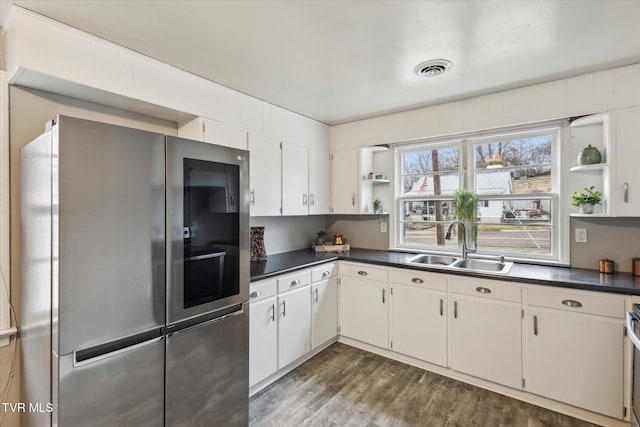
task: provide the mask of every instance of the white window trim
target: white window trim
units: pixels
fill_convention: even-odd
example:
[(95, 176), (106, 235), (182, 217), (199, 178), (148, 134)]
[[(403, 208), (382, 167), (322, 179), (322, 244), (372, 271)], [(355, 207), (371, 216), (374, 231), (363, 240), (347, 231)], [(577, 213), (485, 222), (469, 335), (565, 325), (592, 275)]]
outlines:
[[(463, 157), (461, 164), (461, 183), (466, 188), (472, 188), (474, 177), (473, 171), (467, 169), (475, 163), (468, 159), (473, 156), (472, 150), (467, 149), (469, 141), (488, 142), (495, 139), (503, 139), (511, 135), (520, 135), (524, 133), (535, 133), (547, 130), (554, 131), (554, 140), (552, 146), (552, 187), (557, 192), (538, 194), (542, 197), (549, 197), (552, 201), (552, 240), (551, 255), (538, 256), (534, 255), (525, 257), (514, 254), (509, 256), (509, 260), (531, 262), (540, 264), (569, 266), (569, 252), (570, 243), (569, 234), (569, 203), (564, 201), (566, 192), (566, 181), (563, 177), (564, 161), (569, 151), (569, 144), (562, 141), (569, 141), (568, 119), (562, 119), (481, 131), (403, 141), (392, 144), (394, 155), (394, 208), (390, 218), (393, 225), (390, 229), (390, 250), (405, 252), (424, 252), (431, 253), (456, 254), (457, 250), (426, 248), (424, 246), (400, 245), (401, 234), (401, 223), (399, 219), (402, 208), (402, 201), (408, 199), (400, 196), (403, 186), (402, 177), (402, 169), (399, 163), (402, 152), (410, 148), (446, 146), (458, 142), (463, 143)], [(492, 256), (492, 252), (484, 252), (478, 256)], [(505, 198), (499, 196), (483, 196), (483, 198)], [(526, 199), (531, 196), (521, 195)], [(417, 197), (420, 201), (425, 198)], [(517, 196), (512, 196), (508, 198), (517, 198)]]

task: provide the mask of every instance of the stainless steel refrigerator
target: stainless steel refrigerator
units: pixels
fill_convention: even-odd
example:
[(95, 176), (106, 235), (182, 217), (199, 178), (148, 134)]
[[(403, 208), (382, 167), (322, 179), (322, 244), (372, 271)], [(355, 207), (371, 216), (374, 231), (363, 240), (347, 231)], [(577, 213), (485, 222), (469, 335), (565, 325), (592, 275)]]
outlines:
[(53, 411), (26, 411), (22, 425), (99, 426), (239, 426), (248, 424), (248, 313), (249, 257), (248, 250), (249, 152), (59, 115), (47, 128), (45, 133), (21, 149), (21, 297), (20, 328), (22, 352), (22, 402), (41, 404), (52, 403)]

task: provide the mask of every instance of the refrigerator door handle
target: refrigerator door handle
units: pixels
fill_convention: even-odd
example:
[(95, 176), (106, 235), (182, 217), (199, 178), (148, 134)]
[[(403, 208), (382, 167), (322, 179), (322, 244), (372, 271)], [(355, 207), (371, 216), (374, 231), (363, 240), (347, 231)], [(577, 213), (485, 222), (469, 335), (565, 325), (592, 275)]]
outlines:
[(74, 350), (73, 355), (73, 366), (76, 367), (87, 365), (107, 358), (125, 353), (150, 344), (158, 342), (164, 339), (164, 335), (161, 328), (117, 340), (109, 343), (103, 344), (80, 350)]
[(241, 315), (246, 313), (246, 309), (243, 303), (238, 306), (234, 306), (227, 310), (222, 311), (224, 314), (202, 322), (189, 325), (178, 329), (178, 330), (167, 333), (167, 337), (169, 337), (185, 332), (191, 331), (200, 328), (205, 327), (214, 323), (222, 321), (236, 316)]

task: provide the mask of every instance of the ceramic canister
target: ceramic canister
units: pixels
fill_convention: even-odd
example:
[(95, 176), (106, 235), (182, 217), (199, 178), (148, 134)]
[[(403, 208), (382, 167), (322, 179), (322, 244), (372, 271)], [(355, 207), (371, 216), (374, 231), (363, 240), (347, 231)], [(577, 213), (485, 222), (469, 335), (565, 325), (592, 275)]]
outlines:
[(598, 149), (594, 147), (589, 144), (586, 148), (585, 148), (578, 154), (577, 161), (578, 165), (582, 166), (583, 165), (597, 164), (601, 162), (601, 155)]

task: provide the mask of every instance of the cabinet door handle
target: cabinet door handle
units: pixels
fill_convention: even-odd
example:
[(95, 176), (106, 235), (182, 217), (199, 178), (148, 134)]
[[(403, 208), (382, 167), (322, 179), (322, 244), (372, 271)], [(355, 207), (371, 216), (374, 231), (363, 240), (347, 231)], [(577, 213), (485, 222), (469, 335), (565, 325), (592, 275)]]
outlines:
[(275, 322), (275, 304), (272, 304), (271, 307), (271, 321)]
[(355, 206), (356, 204), (356, 197), (355, 193), (352, 193), (352, 205)]
[(457, 301), (454, 301), (454, 318), (457, 319), (458, 312), (457, 311)]
[(385, 290), (383, 287), (382, 292), (382, 302), (384, 305), (385, 301)]
[(534, 335), (537, 336), (538, 334), (538, 322), (536, 314), (535, 316), (534, 314), (533, 319)]
[(440, 316), (443, 316), (444, 300), (442, 299), (440, 299)]
[(422, 284), (424, 282), (423, 279), (416, 277), (415, 277), (411, 279), (412, 282), (418, 284)]
[(477, 287), (475, 290), (480, 293), (484, 294), (488, 294), (492, 292), (491, 291), (489, 288), (483, 287)]
[(290, 282), (290, 286), (296, 286), (300, 284), (301, 283), (299, 279), (296, 279)]
[(253, 188), (250, 192), (251, 196), (250, 203), (251, 205), (255, 205), (255, 191)]
[(368, 273), (366, 271), (362, 270), (359, 270), (357, 274), (361, 276), (367, 276)]
[(261, 296), (261, 292), (259, 291), (255, 291), (251, 292), (249, 296), (251, 297), (249, 298), (256, 298), (260, 296)]
[(315, 300), (314, 298), (315, 303), (318, 303), (319, 301), (319, 291), (317, 287), (314, 292), (315, 292)]
[(628, 192), (629, 186), (627, 182), (625, 182), (624, 185), (624, 203), (628, 203)]
[(307, 206), (307, 194), (305, 193), (303, 193), (303, 206)]
[(566, 306), (576, 308), (582, 307), (582, 303), (578, 301), (574, 300), (566, 299), (568, 300), (563, 300), (561, 303)]
[(310, 204), (310, 206), (314, 206), (315, 205), (314, 196), (313, 194), (310, 194), (309, 198)]
[(330, 276), (331, 273), (329, 271), (325, 271), (322, 273), (322, 277), (326, 277)]
[(282, 306), (283, 310), (282, 313), (282, 317), (285, 317), (286, 315), (286, 302), (284, 299), (282, 302)]

